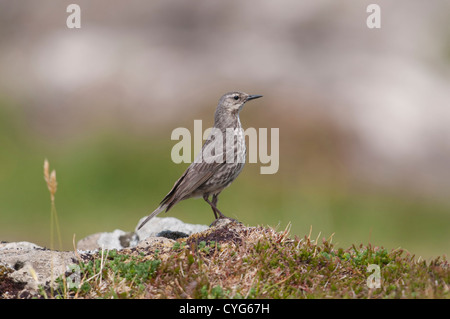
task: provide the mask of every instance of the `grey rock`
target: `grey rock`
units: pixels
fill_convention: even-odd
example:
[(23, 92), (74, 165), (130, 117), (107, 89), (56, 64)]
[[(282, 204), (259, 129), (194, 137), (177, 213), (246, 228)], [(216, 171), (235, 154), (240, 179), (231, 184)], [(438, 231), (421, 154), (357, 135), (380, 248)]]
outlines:
[(76, 264), (77, 260), (74, 252), (62, 252), (49, 250), (32, 243), (26, 242), (14, 242), (12, 243), (4, 243), (0, 244), (0, 263), (10, 269), (9, 277), (18, 282), (26, 283), (25, 288), (26, 290), (37, 292), (40, 286), (43, 287), (51, 284), (55, 286), (55, 279), (66, 272), (72, 266)]
[(77, 242), (77, 250), (82, 251), (92, 251), (96, 250), (100, 247), (98, 243), (99, 238), (100, 238), (103, 233), (96, 233), (83, 238)]
[(177, 232), (179, 236), (173, 235), (174, 238), (184, 237), (178, 233), (183, 233), (189, 236), (191, 234), (203, 231), (210, 227), (206, 225), (196, 224), (191, 224), (185, 223), (178, 219), (173, 217), (167, 217), (163, 218), (155, 217), (153, 218), (139, 230), (137, 230), (137, 226), (143, 222), (147, 216), (145, 216), (138, 222), (135, 231), (140, 241), (146, 238), (151, 237), (155, 237), (161, 236), (161, 232), (165, 237), (173, 238), (168, 236), (168, 232)]
[(128, 233), (122, 230), (117, 229), (112, 232), (107, 232), (97, 233), (86, 237), (80, 240), (77, 244), (77, 249), (85, 251), (89, 251), (103, 249), (115, 249), (119, 250), (125, 248), (133, 247), (137, 245), (138, 241), (138, 236), (134, 233)]
[(99, 237), (97, 241), (99, 248), (106, 249), (121, 249), (131, 247), (137, 245), (137, 236), (133, 233), (128, 233), (121, 230), (117, 229), (110, 233), (102, 233)]
[[(155, 217), (139, 230), (132, 232), (127, 232), (117, 229), (112, 232), (105, 232), (93, 234), (82, 239), (77, 243), (77, 249), (83, 251), (93, 251), (103, 249), (120, 249), (136, 247), (140, 241), (150, 237), (163, 237), (175, 240), (176, 239), (186, 237), (194, 233), (200, 232), (209, 228), (207, 225), (193, 224), (185, 223), (178, 219), (173, 217), (169, 217), (161, 218)], [(138, 223), (138, 225), (147, 217), (143, 217)]]

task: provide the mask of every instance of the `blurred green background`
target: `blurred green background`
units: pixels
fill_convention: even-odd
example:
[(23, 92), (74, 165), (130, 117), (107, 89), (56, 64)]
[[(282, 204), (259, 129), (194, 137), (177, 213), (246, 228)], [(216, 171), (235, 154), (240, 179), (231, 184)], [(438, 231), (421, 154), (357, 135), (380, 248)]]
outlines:
[[(221, 194), (218, 204), (222, 212), (249, 225), (270, 225), (282, 230), (290, 223), (292, 235), (318, 237), (333, 237), (333, 242), (342, 247), (367, 243), (392, 249), (400, 247), (424, 258), (450, 253), (450, 188), (449, 67), (448, 12), (438, 3), (422, 5), (419, 1), (392, 3), (381, 1), (383, 25), (379, 30), (369, 30), (365, 23), (367, 2), (344, 1), (339, 5), (329, 1), (282, 1), (280, 5), (250, 1), (243, 6), (234, 1), (223, 3), (199, 2), (195, 7), (179, 1), (132, 1), (128, 4), (79, 1), (82, 12), (82, 29), (70, 31), (65, 24), (67, 2), (3, 1), (0, 16), (0, 241), (30, 241), (43, 246), (50, 246), (50, 197), (43, 178), (43, 159), (48, 159), (57, 176), (56, 206), (62, 232), (64, 249), (71, 250), (74, 233), (77, 240), (94, 233), (117, 230), (133, 231), (139, 219), (154, 209), (189, 164), (173, 164), (169, 155), (176, 142), (170, 139), (172, 130), (178, 127), (193, 129), (193, 119), (203, 119), (203, 128), (211, 127), (218, 98), (225, 92), (238, 89), (253, 94), (263, 94), (264, 98), (248, 104), (240, 114), (243, 127), (280, 128), (280, 169), (275, 175), (260, 175), (260, 163), (248, 163), (236, 182)], [(210, 224), (213, 218), (212, 210), (201, 200), (192, 199), (180, 203), (167, 214), (189, 223)], [(401, 21), (414, 21), (418, 25), (402, 29)]]

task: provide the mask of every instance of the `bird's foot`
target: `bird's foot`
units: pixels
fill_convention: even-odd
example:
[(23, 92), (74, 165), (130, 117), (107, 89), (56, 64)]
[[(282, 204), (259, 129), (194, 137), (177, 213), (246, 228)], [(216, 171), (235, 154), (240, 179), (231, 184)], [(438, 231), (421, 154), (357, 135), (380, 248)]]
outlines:
[(211, 223), (210, 227), (217, 227), (220, 225), (221, 228), (224, 225), (228, 225), (228, 224), (236, 222), (236, 223), (240, 223), (235, 219), (223, 216), (216, 219)]

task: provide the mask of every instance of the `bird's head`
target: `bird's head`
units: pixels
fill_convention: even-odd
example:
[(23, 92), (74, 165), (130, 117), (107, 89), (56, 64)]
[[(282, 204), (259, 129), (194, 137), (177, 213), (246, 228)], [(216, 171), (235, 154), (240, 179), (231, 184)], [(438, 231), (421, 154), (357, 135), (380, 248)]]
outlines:
[(231, 92), (224, 94), (219, 101), (218, 108), (219, 109), (220, 108), (232, 114), (238, 114), (241, 109), (246, 102), (254, 99), (262, 97), (262, 95), (250, 95), (246, 93), (240, 92)]

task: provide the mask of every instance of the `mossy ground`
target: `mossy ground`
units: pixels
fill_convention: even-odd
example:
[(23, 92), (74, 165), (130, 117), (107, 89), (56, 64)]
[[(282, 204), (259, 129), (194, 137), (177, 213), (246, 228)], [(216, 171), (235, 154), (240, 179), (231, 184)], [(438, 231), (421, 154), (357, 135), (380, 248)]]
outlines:
[[(171, 247), (103, 252), (79, 263), (80, 283), (68, 289), (66, 278), (60, 278), (60, 288), (55, 290), (53, 297), (62, 298), (245, 298), (449, 298), (450, 270), (449, 263), (442, 257), (426, 262), (400, 249), (390, 251), (371, 245), (355, 245), (346, 249), (335, 247), (331, 238), (318, 241), (307, 236), (291, 238), (288, 230), (279, 231), (266, 227), (246, 227), (234, 221), (225, 226), (213, 228), (207, 231), (178, 241)], [(369, 288), (372, 276), (375, 280), (379, 274), (380, 287)], [(369, 265), (376, 265), (374, 270), (368, 270)]]

